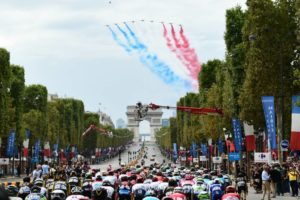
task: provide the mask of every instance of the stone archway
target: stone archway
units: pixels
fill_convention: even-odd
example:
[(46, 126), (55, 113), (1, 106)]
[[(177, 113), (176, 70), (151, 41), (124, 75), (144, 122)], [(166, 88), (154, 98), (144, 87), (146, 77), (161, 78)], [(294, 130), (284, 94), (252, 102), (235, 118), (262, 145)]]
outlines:
[[(146, 116), (143, 120), (147, 120), (150, 124), (150, 141), (155, 141), (155, 134), (162, 126), (162, 117), (163, 113), (161, 109), (153, 110), (149, 109)], [(127, 128), (132, 131), (134, 132), (134, 137), (133, 141), (136, 142), (140, 141), (139, 140), (139, 136), (140, 132), (139, 131), (139, 125), (140, 121), (136, 121), (136, 115), (135, 110), (136, 106), (134, 105), (130, 106), (127, 106), (127, 113), (126, 111), (127, 119)]]

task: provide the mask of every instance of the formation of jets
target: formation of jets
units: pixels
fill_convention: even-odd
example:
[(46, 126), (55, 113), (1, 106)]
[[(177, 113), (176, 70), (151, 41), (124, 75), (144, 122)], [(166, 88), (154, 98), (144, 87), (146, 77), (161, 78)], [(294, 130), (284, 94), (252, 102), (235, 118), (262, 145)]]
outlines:
[[(127, 21), (132, 23), (139, 22), (137, 21), (131, 20), (133, 21)], [(153, 23), (157, 21), (152, 20), (147, 21), (149, 22)], [(146, 20), (142, 19), (139, 21), (143, 22), (147, 22)], [(162, 21), (159, 23), (163, 24), (166, 23)], [(171, 22), (168, 24), (173, 25), (173, 23)], [(183, 25), (179, 24), (180, 27), (183, 27), (181, 26)], [(126, 21), (122, 23), (128, 23)], [(108, 27), (111, 25), (106, 25)], [(115, 25), (118, 25), (116, 22)]]

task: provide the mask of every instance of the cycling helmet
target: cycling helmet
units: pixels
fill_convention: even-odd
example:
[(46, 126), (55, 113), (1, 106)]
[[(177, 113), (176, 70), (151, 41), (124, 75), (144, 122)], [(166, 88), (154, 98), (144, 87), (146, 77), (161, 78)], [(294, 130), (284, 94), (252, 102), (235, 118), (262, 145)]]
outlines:
[(34, 182), (34, 185), (41, 187), (43, 186), (43, 180), (41, 178), (37, 178)]
[(228, 186), (227, 188), (226, 186), (225, 193), (236, 193), (236, 191), (235, 187), (231, 186)]
[(77, 195), (82, 194), (82, 189), (80, 187), (76, 186), (71, 189), (71, 194), (73, 195)]
[(44, 196), (40, 194), (34, 193), (32, 193), (28, 195), (25, 199), (26, 200), (46, 200), (48, 199)]
[(67, 191), (67, 187), (65, 182), (61, 181), (57, 181), (54, 185), (53, 191), (54, 190), (62, 190), (65, 194)]
[(148, 190), (145, 194), (146, 198), (147, 196), (150, 197), (148, 196), (155, 197), (156, 197), (156, 192), (153, 190)]
[(10, 185), (6, 187), (7, 194), (11, 197), (13, 197), (17, 196), (18, 192), (18, 188), (17, 187), (13, 185)]
[(68, 182), (69, 185), (72, 186), (78, 186), (79, 185), (79, 181), (77, 177), (71, 177)]
[(91, 184), (90, 184), (87, 182), (85, 182), (84, 184), (83, 182), (82, 191), (83, 189), (82, 194), (85, 196), (89, 196), (87, 197), (91, 198), (92, 189), (93, 189)]
[(85, 180), (92, 180), (92, 174), (90, 173), (86, 173), (85, 176)]
[(82, 195), (72, 195), (68, 196), (66, 200), (89, 200), (89, 198)]
[(102, 181), (102, 177), (100, 173), (97, 173), (95, 177), (95, 180), (98, 181)]
[(91, 183), (90, 185), (88, 182), (84, 182), (86, 183), (83, 183), (82, 188), (83, 191), (91, 191), (92, 189)]
[(100, 187), (93, 191), (92, 195), (94, 200), (102, 200), (107, 198), (108, 194), (107, 195), (107, 190), (104, 188)]
[(66, 196), (64, 191), (62, 190), (55, 190), (51, 192), (51, 200), (65, 200)]
[(183, 193), (183, 188), (181, 187), (175, 187), (174, 189), (174, 193)]
[(171, 197), (165, 196), (167, 197), (163, 197), (162, 200), (175, 200)]
[(189, 174), (186, 174), (185, 177), (186, 180), (192, 180), (194, 178), (193, 175)]
[(23, 186), (19, 189), (18, 196), (18, 197), (22, 198), (24, 200), (29, 193), (30, 195), (30, 191), (31, 192), (29, 187), (27, 186)]
[(40, 194), (41, 192), (41, 187), (34, 185), (31, 189), (31, 193), (33, 193)]
[(113, 187), (110, 181), (106, 180), (104, 180), (102, 184), (104, 186), (108, 186)]
[(78, 174), (74, 171), (71, 171), (70, 176), (72, 177), (76, 177), (77, 175)]

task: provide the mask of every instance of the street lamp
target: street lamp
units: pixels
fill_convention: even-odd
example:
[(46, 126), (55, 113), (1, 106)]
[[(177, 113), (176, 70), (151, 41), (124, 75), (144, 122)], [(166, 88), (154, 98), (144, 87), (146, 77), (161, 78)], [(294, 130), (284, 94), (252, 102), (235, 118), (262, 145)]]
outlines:
[(230, 149), (229, 142), (227, 140), (230, 138), (231, 134), (225, 127), (223, 128), (225, 139), (226, 148), (227, 154), (227, 173), (230, 174), (230, 169), (229, 171), (230, 165), (229, 157)]
[(129, 155), (131, 155), (131, 151), (128, 151), (128, 163), (129, 163), (131, 159), (130, 159)]

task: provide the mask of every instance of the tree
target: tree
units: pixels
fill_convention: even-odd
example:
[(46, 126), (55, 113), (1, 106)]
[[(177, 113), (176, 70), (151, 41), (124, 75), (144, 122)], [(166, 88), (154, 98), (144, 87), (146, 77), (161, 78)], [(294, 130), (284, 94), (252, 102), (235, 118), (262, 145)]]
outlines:
[[(246, 47), (246, 58), (245, 63), (246, 75), (239, 101), (241, 109), (240, 117), (245, 121), (251, 122), (257, 127), (264, 127), (265, 125), (261, 101), (261, 96), (268, 95), (276, 96), (276, 106), (277, 114), (281, 114), (280, 110), (281, 106), (280, 99), (284, 90), (286, 111), (290, 110), (290, 106), (292, 91), (292, 68), (290, 64), (292, 57), (295, 44), (295, 38), (294, 31), (296, 26), (293, 18), (294, 12), (291, 8), (292, 1), (277, 1), (276, 4), (270, 0), (252, 0), (247, 2), (248, 8), (243, 34)], [(291, 119), (285, 118), (286, 123)]]
[(2, 48), (0, 48), (0, 136), (2, 136), (2, 137), (7, 135), (9, 131), (8, 122), (8, 101), (10, 86), (11, 69), (10, 66), (10, 55), (8, 51)]
[(202, 66), (202, 69), (200, 74), (199, 75), (199, 85), (200, 85), (199, 89), (203, 89), (202, 90), (210, 88), (212, 85), (216, 80), (216, 67), (220, 65), (223, 62), (221, 61), (216, 59), (208, 61), (205, 65), (204, 63)]
[(38, 110), (44, 113), (48, 112), (47, 111), (47, 104), (48, 92), (46, 87), (42, 85), (30, 85), (25, 88), (24, 108), (24, 110), (25, 114), (26, 113), (33, 109)]
[(12, 65), (11, 68), (12, 76), (10, 93), (11, 93), (12, 102), (12, 106), (14, 109), (14, 116), (13, 120), (15, 123), (16, 134), (19, 141), (22, 141), (21, 138), (24, 137), (24, 134), (20, 134), (23, 132), (22, 125), (23, 108), (24, 98), (25, 85), (24, 70), (22, 67), (16, 65)]
[[(47, 113), (47, 104), (48, 92), (46, 87), (42, 85), (31, 85), (26, 87), (25, 86), (24, 103), (24, 115), (28, 116), (27, 113), (31, 113), (31, 114), (35, 113), (39, 113), (38, 118), (35, 119), (39, 121), (38, 122), (37, 127), (33, 128), (33, 130), (38, 130), (39, 132), (34, 134), (40, 136), (36, 138), (41, 139), (42, 143), (46, 140), (47, 130), (48, 132)], [(25, 126), (24, 128), (28, 128), (32, 131), (30, 128)]]

